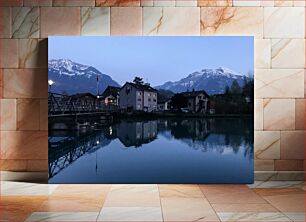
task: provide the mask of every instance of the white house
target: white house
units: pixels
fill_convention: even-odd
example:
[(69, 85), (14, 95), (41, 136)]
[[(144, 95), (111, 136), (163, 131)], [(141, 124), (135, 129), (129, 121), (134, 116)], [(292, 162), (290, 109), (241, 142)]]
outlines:
[(119, 92), (119, 104), (120, 108), (125, 109), (129, 109), (140, 110), (148, 112), (156, 111), (157, 109), (157, 90), (146, 84), (137, 84), (129, 82), (126, 82), (121, 88)]

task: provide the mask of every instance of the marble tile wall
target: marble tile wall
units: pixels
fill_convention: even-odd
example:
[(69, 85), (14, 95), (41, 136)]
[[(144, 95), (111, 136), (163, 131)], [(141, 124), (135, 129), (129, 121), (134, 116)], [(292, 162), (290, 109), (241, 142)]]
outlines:
[[(224, 35), (255, 35), (255, 174), (257, 179), (273, 178), (283, 180), (291, 180), (300, 179), (304, 161), (306, 73), (305, 68), (305, 1), (299, 0), (0, 0), (0, 112), (1, 170), (10, 171), (47, 171), (47, 37), (51, 35), (95, 35), (99, 36), (120, 35), (189, 35), (193, 36)], [(164, 205), (173, 204), (165, 200)]]

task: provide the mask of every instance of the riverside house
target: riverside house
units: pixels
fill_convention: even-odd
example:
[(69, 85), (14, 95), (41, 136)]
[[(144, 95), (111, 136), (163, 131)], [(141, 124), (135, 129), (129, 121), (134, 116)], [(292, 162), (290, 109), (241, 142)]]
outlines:
[(157, 90), (151, 87), (150, 85), (137, 83), (126, 82), (121, 88), (119, 92), (119, 105), (121, 109), (130, 109), (148, 112), (156, 111), (157, 109)]
[(207, 94), (205, 90), (195, 91), (194, 90), (190, 92), (186, 92), (180, 93), (188, 100), (187, 107), (190, 112), (199, 113), (205, 113), (208, 111), (208, 107), (209, 95)]
[(105, 105), (111, 105), (118, 106), (119, 104), (119, 95), (120, 87), (108, 86), (102, 94), (102, 98)]
[(158, 100), (157, 107), (158, 107), (158, 111), (169, 111), (171, 108), (171, 104), (170, 106), (171, 102), (171, 99), (164, 99), (162, 100)]

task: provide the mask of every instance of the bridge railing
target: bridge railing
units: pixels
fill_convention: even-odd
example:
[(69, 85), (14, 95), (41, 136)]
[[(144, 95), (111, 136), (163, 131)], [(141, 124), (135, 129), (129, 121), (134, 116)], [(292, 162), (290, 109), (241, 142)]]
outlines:
[(64, 114), (88, 113), (98, 112), (111, 111), (115, 111), (119, 108), (118, 107), (114, 105), (105, 105), (101, 99), (90, 97), (83, 97), (71, 96), (55, 93), (49, 93), (48, 96), (48, 107), (49, 115)]

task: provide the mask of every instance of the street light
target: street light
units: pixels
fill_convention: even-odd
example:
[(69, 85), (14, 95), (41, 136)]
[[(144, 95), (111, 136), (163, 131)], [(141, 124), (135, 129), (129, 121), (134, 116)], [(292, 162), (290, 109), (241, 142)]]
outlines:
[(55, 82), (50, 79), (51, 80), (48, 80), (49, 90), (51, 93), (51, 88), (52, 86)]

